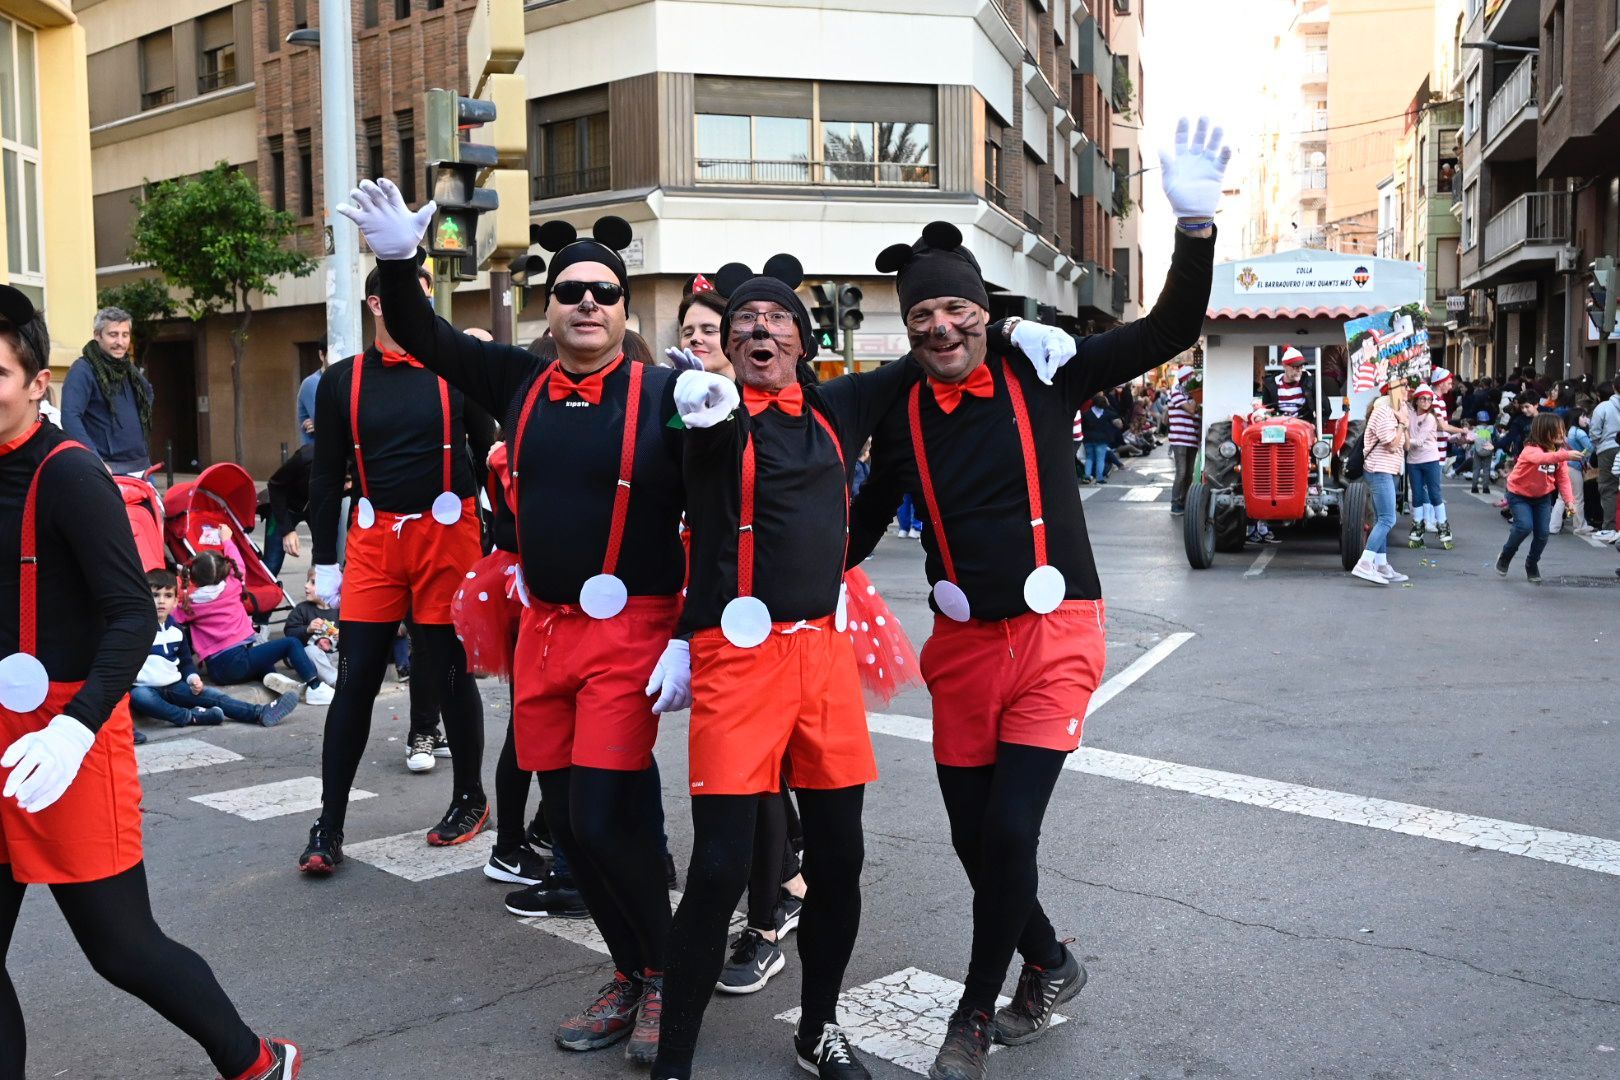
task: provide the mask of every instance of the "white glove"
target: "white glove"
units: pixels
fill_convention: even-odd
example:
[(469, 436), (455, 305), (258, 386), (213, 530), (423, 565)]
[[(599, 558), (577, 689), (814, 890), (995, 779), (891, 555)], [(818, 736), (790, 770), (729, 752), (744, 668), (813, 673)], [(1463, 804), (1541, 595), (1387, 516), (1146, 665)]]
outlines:
[(1178, 219), (1208, 220), (1213, 218), (1218, 208), (1223, 186), (1222, 180), (1231, 157), (1231, 148), (1222, 145), (1223, 133), (1219, 126), (1211, 130), (1208, 117), (1199, 118), (1196, 129), (1189, 142), (1189, 118), (1183, 117), (1177, 124), (1173, 153), (1160, 152), (1164, 192)]
[(677, 370), (692, 370), (699, 371), (704, 370), (704, 366), (700, 358), (689, 350), (676, 347), (670, 347), (665, 350), (665, 356)]
[(341, 596), (343, 573), (337, 564), (315, 565), (315, 587), (316, 593), (326, 607), (337, 607)]
[(645, 690), (646, 695), (658, 695), (652, 710), (656, 715), (689, 708), (692, 703), (689, 643), (681, 638), (670, 640), (653, 671)]
[(1077, 344), (1073, 336), (1066, 331), (1023, 318), (1014, 327), (1010, 335), (1012, 342), (1030, 361), (1038, 377), (1044, 383), (1050, 386), (1056, 371), (1076, 355)]
[(23, 735), (10, 745), (0, 757), (0, 767), (13, 769), (3, 788), (3, 797), (15, 797), (22, 809), (34, 814), (54, 804), (65, 792), (76, 776), (84, 758), (94, 744), (95, 734), (76, 719), (65, 715), (56, 715), (44, 729)]
[(722, 376), (700, 370), (682, 372), (677, 378), (674, 391), (674, 401), (681, 420), (687, 428), (700, 429), (714, 426), (730, 416), (740, 403), (740, 398), (734, 382)]
[(336, 211), (354, 222), (377, 257), (383, 260), (413, 259), (437, 208), (436, 202), (430, 201), (413, 214), (395, 184), (384, 178), (376, 182), (366, 180), (350, 193), (350, 202), (336, 206)]

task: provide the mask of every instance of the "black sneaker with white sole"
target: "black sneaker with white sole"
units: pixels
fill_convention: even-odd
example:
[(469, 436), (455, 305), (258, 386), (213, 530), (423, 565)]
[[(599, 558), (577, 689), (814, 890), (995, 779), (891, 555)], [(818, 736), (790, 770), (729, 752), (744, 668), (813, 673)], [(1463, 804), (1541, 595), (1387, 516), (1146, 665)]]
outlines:
[(433, 733), (432, 754), (435, 758), (448, 759), (453, 756), (447, 738), (441, 733), (436, 730)]
[(990, 1052), (992, 1020), (986, 1012), (961, 1005), (950, 1018), (942, 1047), (928, 1073), (929, 1080), (982, 1080), (986, 1073), (987, 1061)]
[(775, 913), (777, 926), (778, 940), (798, 928), (803, 908), (803, 900), (784, 890), (780, 894)]
[(589, 917), (589, 912), (578, 890), (570, 878), (561, 877), (553, 869), (538, 883), (508, 894), (505, 899), (505, 907), (512, 914), (521, 918), (544, 917), (571, 919), (584, 919)]
[(787, 961), (777, 943), (765, 939), (759, 930), (750, 927), (743, 930), (732, 944), (731, 950), (716, 985), (719, 991), (734, 995), (751, 994), (763, 989), (771, 977), (783, 970)]
[(825, 1080), (869, 1080), (870, 1074), (855, 1054), (847, 1033), (836, 1024), (826, 1023), (812, 1040), (796, 1034), (795, 1045), (797, 1060), (801, 1068)]
[(1086, 969), (1065, 945), (1063, 962), (1055, 968), (1047, 969), (1028, 963), (1024, 964), (1010, 1005), (998, 1009), (994, 1017), (993, 1036), (997, 1043), (1010, 1046), (1021, 1045), (1035, 1040), (1048, 1029), (1056, 1008), (1076, 996), (1087, 981)]
[(547, 859), (524, 844), (520, 844), (508, 850), (493, 849), (484, 869), (484, 874), (488, 879), (500, 882), (523, 885), (534, 885), (543, 879), (550, 865)]

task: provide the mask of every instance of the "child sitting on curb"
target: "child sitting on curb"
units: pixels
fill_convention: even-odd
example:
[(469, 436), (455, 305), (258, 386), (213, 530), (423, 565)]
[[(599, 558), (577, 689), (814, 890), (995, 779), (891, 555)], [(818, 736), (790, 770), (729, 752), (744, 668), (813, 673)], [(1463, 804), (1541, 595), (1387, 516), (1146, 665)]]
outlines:
[(284, 636), (295, 639), (303, 645), (306, 654), (314, 665), (321, 679), (327, 686), (335, 687), (337, 680), (337, 656), (339, 633), (339, 610), (322, 604), (315, 588), (315, 572), (312, 566), (307, 573), (303, 601), (294, 606), (284, 625)]

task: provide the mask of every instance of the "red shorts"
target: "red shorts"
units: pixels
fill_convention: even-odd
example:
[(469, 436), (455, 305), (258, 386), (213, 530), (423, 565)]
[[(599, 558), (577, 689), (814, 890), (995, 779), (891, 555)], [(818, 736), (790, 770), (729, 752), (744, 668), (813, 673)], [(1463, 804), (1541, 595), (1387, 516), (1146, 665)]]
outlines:
[(370, 530), (351, 523), (347, 536), (341, 613), (344, 620), (362, 622), (395, 622), (409, 615), (417, 624), (450, 625), (452, 599), (466, 574), (482, 556), (481, 531), (475, 499), (465, 499), (461, 518), (452, 526), (441, 525), (428, 513), (401, 521), (401, 515), (379, 511)]
[[(73, 782), (59, 800), (37, 814), (24, 811), (13, 797), (0, 800), (0, 864), (10, 863), (12, 879), (23, 884), (65, 884), (98, 881), (124, 872), (142, 860), (141, 793), (133, 744), (134, 731), (127, 698), (120, 700), (105, 724), (101, 727)], [(24, 734), (43, 729), (79, 691), (80, 683), (52, 683), (45, 703), (31, 714), (19, 714), (0, 708), (0, 745), (8, 746)]]
[(635, 772), (650, 767), (659, 718), (651, 710), (657, 698), (646, 693), (646, 685), (674, 631), (679, 611), (679, 597), (631, 597), (625, 610), (610, 620), (593, 619), (571, 605), (552, 605), (536, 601), (522, 613), (514, 664), (514, 743), (519, 767), (524, 771), (549, 771), (574, 765)]
[(956, 622), (939, 615), (920, 656), (920, 669), (932, 695), (935, 759), (941, 765), (970, 767), (994, 764), (998, 741), (1070, 752), (1078, 748), (1087, 707), (1102, 678), (1106, 653), (1105, 612), (1103, 601), (1067, 600), (1047, 616), (1029, 613), (1004, 620)]
[(689, 736), (690, 789), (693, 794), (743, 795), (778, 791), (782, 774), (794, 788), (835, 789), (871, 783), (878, 777), (853, 648), (848, 635), (836, 632), (830, 615), (788, 634), (794, 623), (777, 623), (765, 641), (751, 650), (732, 646), (717, 627), (696, 632), (691, 641), (693, 700)]

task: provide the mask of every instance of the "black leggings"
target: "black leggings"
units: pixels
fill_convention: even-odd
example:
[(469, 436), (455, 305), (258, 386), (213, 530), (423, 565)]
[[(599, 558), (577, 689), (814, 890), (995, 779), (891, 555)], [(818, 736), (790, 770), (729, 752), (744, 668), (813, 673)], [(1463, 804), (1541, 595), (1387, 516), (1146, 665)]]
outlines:
[[(529, 788), (536, 774), (521, 769), (516, 760), (514, 729), (510, 712), (504, 741), (497, 760), (494, 782), (497, 820), (496, 835), (496, 850), (508, 852), (525, 842), (527, 834), (526, 810)], [(541, 821), (545, 812), (543, 804), (536, 808), (535, 822)]]
[(1067, 755), (1056, 750), (1000, 743), (995, 764), (981, 767), (936, 766), (950, 824), (953, 845), (973, 887), (973, 942), (962, 1004), (991, 1013), (1015, 950), (1028, 962), (1048, 967), (1062, 963), (1062, 948), (1037, 898), (1038, 879), (1037, 858), (1040, 828), (1051, 795)]
[(662, 971), (671, 918), (660, 845), (661, 793), (655, 768), (633, 772), (576, 766), (536, 773), (554, 847), (562, 852), (574, 881), (607, 946), (618, 971), (628, 976)]
[[(322, 821), (337, 832), (344, 828), (348, 797), (370, 734), (372, 712), (391, 653), (398, 623), (341, 621), (338, 683), (326, 718), (322, 758), (323, 802)], [(412, 679), (428, 681), (430, 698), (441, 705), (452, 756), (454, 797), (482, 797), (483, 708), (476, 684), (467, 671), (464, 653), (450, 625), (417, 625), (413, 642)]]
[(800, 824), (793, 807), (790, 790), (784, 783), (779, 793), (759, 796), (760, 803), (756, 821), (752, 859), (747, 888), (748, 904), (747, 917), (749, 926), (761, 930), (774, 930), (776, 910), (783, 882), (799, 873), (799, 860), (790, 835), (790, 823), (796, 830)]
[[(222, 1077), (235, 1077), (254, 1065), (260, 1050), (260, 1040), (244, 1023), (203, 958), (165, 936), (153, 919), (143, 863), (139, 863), (120, 874), (90, 883), (49, 886), (59, 908), (93, 969), (111, 984), (137, 997), (201, 1045)], [(26, 1046), (24, 1018), (9, 974), (0, 968), (0, 1080), (23, 1080)], [(12, 878), (9, 866), (0, 866), (0, 959), (8, 950), (26, 888)]]
[[(748, 878), (761, 796), (714, 796), (692, 797), (694, 837), (686, 891), (673, 921), (666, 970), (659, 1052), (654, 1074), (664, 1070), (688, 1076), (704, 1012), (723, 966), (728, 923)], [(802, 963), (801, 1032), (817, 1033), (825, 1022), (835, 1022), (838, 992), (858, 934), (861, 910), (860, 875), (865, 858), (861, 821), (865, 786), (797, 792), (805, 842), (803, 870), (808, 890), (800, 930), (799, 951)]]

